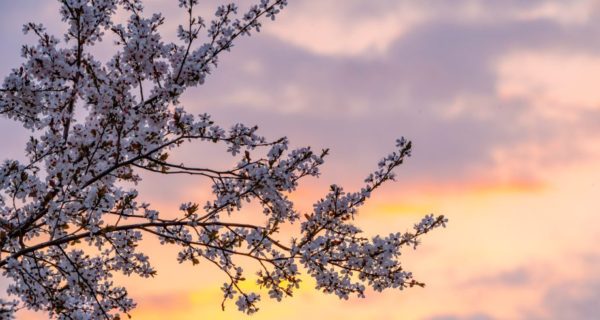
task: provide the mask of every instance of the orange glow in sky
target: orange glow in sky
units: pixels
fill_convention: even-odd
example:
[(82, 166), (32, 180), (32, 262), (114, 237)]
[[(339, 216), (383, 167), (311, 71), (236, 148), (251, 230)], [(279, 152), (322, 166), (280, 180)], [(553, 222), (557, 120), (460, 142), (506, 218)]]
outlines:
[[(404, 266), (428, 286), (404, 291), (369, 292), (366, 299), (352, 298), (346, 301), (313, 290), (314, 283), (307, 277), (297, 294), (278, 303), (270, 300), (264, 291), (259, 313), (247, 318), (230, 302), (222, 312), (220, 287), (226, 278), (206, 262), (196, 266), (177, 264), (175, 251), (150, 240), (144, 244), (160, 274), (152, 280), (119, 277), (139, 304), (132, 319), (408, 319), (431, 320), (496, 319), (591, 319), (600, 316), (600, 87), (600, 7), (595, 0), (570, 2), (568, 6), (554, 1), (431, 1), (291, 0), (286, 12), (274, 22), (265, 21), (264, 32), (243, 40), (222, 61), (206, 85), (187, 94), (182, 103), (195, 113), (208, 112), (225, 125), (239, 122), (258, 125), (266, 137), (288, 136), (295, 146), (330, 147), (332, 152), (319, 179), (307, 180), (293, 197), (304, 211), (325, 194), (330, 183), (338, 183), (350, 190), (359, 188), (363, 179), (392, 146), (395, 138), (405, 135), (415, 143), (413, 155), (398, 171), (398, 182), (383, 187), (361, 211), (355, 222), (369, 234), (406, 231), (426, 213), (440, 213), (450, 218), (448, 226), (424, 237), (419, 249), (405, 252)], [(57, 3), (32, 12), (31, 4), (25, 1), (0, 3), (3, 48), (1, 68), (4, 74), (18, 63), (18, 49), (24, 38), (15, 35), (24, 19), (43, 22), (55, 31), (64, 27), (44, 12), (57, 12)], [(206, 198), (207, 184), (194, 179), (148, 176), (140, 186), (140, 195), (164, 212), (176, 210), (181, 202)], [(210, 166), (233, 161), (190, 145), (174, 156)], [(6, 132), (17, 132), (13, 124), (3, 118), (0, 126), (4, 157), (21, 157), (23, 144)], [(175, 5), (155, 0), (147, 2), (147, 12), (163, 11), (168, 19), (181, 17)], [(45, 316), (23, 311), (21, 319), (41, 319)], [(210, 8), (219, 1), (206, 1), (202, 7)], [(164, 33), (172, 32), (174, 22), (166, 25)]]

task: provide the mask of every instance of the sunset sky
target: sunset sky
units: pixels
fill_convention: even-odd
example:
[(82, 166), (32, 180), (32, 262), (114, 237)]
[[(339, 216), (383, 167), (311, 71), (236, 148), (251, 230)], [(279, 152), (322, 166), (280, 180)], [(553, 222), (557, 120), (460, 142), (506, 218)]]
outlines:
[[(600, 311), (600, 1), (436, 0), (289, 0), (289, 5), (275, 22), (265, 21), (263, 31), (237, 43), (232, 52), (222, 56), (219, 67), (203, 86), (187, 92), (181, 103), (193, 113), (208, 113), (225, 126), (239, 122), (259, 126), (262, 134), (273, 139), (286, 135), (293, 145), (332, 149), (319, 179), (307, 179), (293, 197), (306, 212), (335, 182), (350, 190), (360, 189), (362, 180), (393, 147), (395, 139), (403, 135), (414, 142), (413, 156), (398, 170), (398, 182), (383, 187), (361, 211), (356, 221), (368, 234), (406, 231), (426, 213), (443, 214), (450, 219), (448, 227), (427, 235), (418, 251), (406, 251), (403, 264), (428, 286), (404, 291), (369, 292), (366, 299), (343, 300), (315, 291), (309, 277), (295, 297), (276, 303), (264, 297), (259, 312), (250, 319), (402, 319), (437, 320), (543, 319), (594, 319)], [(207, 263), (193, 267), (176, 263), (176, 252), (151, 240), (144, 244), (160, 274), (154, 279), (123, 279), (139, 306), (132, 315), (134, 319), (246, 319), (231, 302), (223, 313), (219, 288), (226, 278)], [(21, 34), (22, 23), (40, 21), (59, 36), (64, 26), (58, 19), (58, 1), (0, 1), (0, 71), (3, 76), (20, 63), (20, 44), (34, 40)], [(181, 202), (206, 200), (209, 184), (197, 179), (146, 175), (139, 189), (142, 197), (165, 213), (175, 211)], [(3, 158), (22, 158), (28, 132), (6, 119), (0, 119), (0, 141)], [(173, 156), (205, 166), (235, 163), (221, 151), (190, 144)], [(168, 18), (162, 33), (173, 40), (176, 27), (184, 18), (175, 1), (146, 0), (146, 13), (161, 12)], [(207, 19), (220, 1), (201, 1)], [(44, 319), (45, 315), (22, 312), (22, 319)], [(242, 9), (256, 1), (241, 0)], [(110, 53), (104, 48), (97, 48), (101, 57)]]

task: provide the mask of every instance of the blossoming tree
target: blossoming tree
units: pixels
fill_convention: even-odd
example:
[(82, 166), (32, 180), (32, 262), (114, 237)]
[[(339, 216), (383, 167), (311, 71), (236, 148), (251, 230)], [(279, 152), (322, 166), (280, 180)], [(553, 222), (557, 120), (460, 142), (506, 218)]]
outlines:
[[(0, 166), (0, 269), (10, 283), (7, 292), (15, 300), (2, 300), (0, 319), (11, 319), (18, 308), (46, 311), (58, 319), (118, 319), (136, 306), (124, 287), (114, 283), (111, 276), (116, 273), (149, 277), (156, 275), (147, 254), (137, 247), (143, 237), (157, 237), (162, 243), (179, 246), (178, 262), (210, 261), (221, 269), (228, 280), (223, 286), (223, 302), (232, 298), (241, 312), (257, 312), (258, 293), (244, 291), (239, 285), (245, 274), (237, 259), (241, 257), (255, 261), (259, 283), (273, 300), (292, 295), (298, 284), (301, 271), (315, 278), (317, 289), (346, 298), (353, 294), (363, 297), (366, 284), (377, 290), (422, 286), (398, 261), (402, 248), (418, 246), (420, 236), (447, 222), (443, 216), (426, 215), (410, 232), (367, 238), (350, 221), (373, 191), (395, 176), (392, 171), (410, 155), (411, 143), (403, 139), (396, 140), (397, 150), (381, 160), (376, 171), (367, 177), (363, 189), (349, 193), (334, 184), (310, 213), (299, 213), (288, 198), (304, 176), (317, 176), (327, 150), (316, 152), (307, 147), (289, 151), (287, 138), (269, 140), (257, 134), (257, 128), (237, 124), (227, 130), (215, 124), (207, 114), (193, 116), (180, 106), (179, 100), (186, 89), (200, 85), (217, 64), (219, 55), (231, 49), (235, 39), (260, 30), (262, 17), (273, 19), (286, 4), (286, 0), (262, 0), (241, 15), (234, 4), (220, 6), (209, 23), (194, 15), (198, 0), (179, 0), (179, 6), (190, 17), (178, 30), (179, 43), (164, 43), (158, 30), (164, 20), (160, 14), (145, 16), (140, 0), (61, 0), (60, 16), (69, 26), (62, 40), (48, 34), (42, 24), (28, 23), (22, 29), (38, 38), (35, 45), (22, 47), (23, 64), (9, 72), (0, 89), (0, 113), (33, 132), (25, 148), (28, 161), (5, 160)], [(165, 218), (149, 204), (140, 202), (133, 186), (141, 180), (140, 173), (147, 171), (164, 175), (189, 173), (212, 184), (212, 200), (204, 204), (183, 203), (176, 218)], [(222, 144), (238, 163), (227, 171), (171, 162), (168, 156), (184, 143)], [(265, 223), (251, 224), (231, 222), (247, 202), (254, 202), (262, 208)], [(94, 47), (107, 33), (116, 38), (116, 53), (104, 64), (93, 56)], [(297, 235), (280, 235), (280, 226), (293, 223), (301, 224)], [(123, 10), (129, 17), (125, 25), (114, 23), (116, 10)]]

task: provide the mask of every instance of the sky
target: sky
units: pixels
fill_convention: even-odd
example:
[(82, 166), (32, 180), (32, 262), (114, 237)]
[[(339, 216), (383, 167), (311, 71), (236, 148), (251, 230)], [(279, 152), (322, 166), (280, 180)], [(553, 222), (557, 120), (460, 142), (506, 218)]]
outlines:
[[(289, 5), (275, 22), (266, 21), (262, 32), (237, 43), (232, 52), (222, 56), (219, 67), (203, 86), (187, 92), (181, 103), (193, 113), (208, 113), (224, 126), (238, 122), (258, 125), (263, 135), (274, 138), (287, 136), (293, 145), (332, 149), (319, 179), (307, 179), (293, 197), (305, 211), (335, 182), (350, 190), (360, 188), (362, 180), (393, 147), (395, 139), (403, 135), (414, 142), (413, 156), (398, 170), (398, 182), (383, 187), (361, 211), (355, 222), (369, 234), (408, 230), (426, 213), (444, 214), (450, 219), (448, 227), (426, 236), (417, 251), (406, 251), (402, 263), (428, 286), (402, 291), (368, 292), (366, 299), (352, 298), (346, 301), (315, 291), (309, 278), (296, 296), (277, 303), (265, 299), (253, 319), (404, 319), (439, 320), (540, 319), (594, 319), (600, 312), (600, 204), (600, 64), (600, 2), (588, 0), (541, 1), (493, 0), (415, 1), (393, 0), (289, 0)], [(176, 263), (176, 252), (149, 240), (144, 244), (160, 274), (152, 280), (121, 278), (139, 304), (133, 319), (245, 319), (231, 303), (221, 312), (219, 288), (225, 278), (206, 263), (193, 267)], [(5, 74), (20, 63), (19, 45), (32, 39), (19, 34), (24, 21), (40, 21), (58, 34), (64, 26), (57, 19), (58, 1), (0, 1), (0, 73)], [(206, 197), (209, 185), (196, 179), (146, 176), (139, 189), (142, 197), (164, 212), (177, 210), (180, 203)], [(28, 132), (6, 119), (0, 119), (0, 144), (5, 158), (21, 158)], [(148, 0), (146, 13), (161, 12), (168, 18), (163, 33), (172, 38), (183, 15), (174, 2)], [(205, 165), (218, 165), (231, 160), (201, 146), (184, 147), (174, 156)], [(201, 1), (207, 19), (219, 1)], [(44, 315), (22, 312), (22, 319), (43, 319)], [(240, 7), (247, 7), (253, 1), (243, 0)]]

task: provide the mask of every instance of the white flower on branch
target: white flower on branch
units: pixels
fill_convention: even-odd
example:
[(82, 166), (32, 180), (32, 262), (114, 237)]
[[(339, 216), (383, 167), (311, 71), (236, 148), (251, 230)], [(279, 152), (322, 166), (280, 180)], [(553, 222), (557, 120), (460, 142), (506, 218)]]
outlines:
[[(125, 288), (112, 281), (114, 273), (152, 278), (156, 273), (147, 254), (137, 246), (146, 237), (157, 237), (161, 243), (179, 246), (178, 262), (197, 264), (205, 260), (217, 266), (229, 280), (222, 287), (224, 301), (234, 299), (239, 311), (256, 313), (261, 297), (258, 292), (246, 292), (240, 285), (247, 272), (239, 266), (240, 257), (256, 262), (259, 286), (267, 289), (269, 298), (279, 300), (294, 293), (300, 284), (300, 274), (305, 271), (316, 280), (318, 289), (346, 299), (351, 295), (364, 296), (367, 285), (377, 290), (423, 286), (398, 261), (404, 247), (416, 247), (422, 235), (446, 223), (445, 217), (429, 215), (413, 227), (415, 231), (365, 238), (358, 227), (351, 223), (358, 210), (377, 188), (394, 177), (393, 171), (410, 155), (411, 143), (403, 138), (396, 141), (397, 150), (380, 160), (377, 170), (368, 176), (360, 192), (348, 192), (333, 184), (329, 193), (315, 204), (312, 213), (298, 213), (288, 196), (305, 176), (317, 176), (328, 150), (317, 152), (308, 147), (290, 150), (286, 138), (271, 140), (259, 135), (258, 127), (237, 124), (228, 129), (220, 127), (207, 114), (192, 116), (178, 101), (187, 88), (202, 84), (218, 63), (219, 55), (231, 49), (235, 39), (260, 30), (262, 18), (274, 19), (287, 4), (285, 0), (262, 0), (242, 14), (234, 3), (218, 7), (210, 23), (195, 15), (197, 0), (179, 0), (179, 7), (188, 13), (188, 23), (179, 27), (177, 33), (180, 43), (165, 43), (158, 31), (165, 19), (159, 14), (145, 16), (141, 0), (61, 0), (60, 17), (69, 25), (61, 40), (49, 34), (41, 24), (27, 23), (22, 30), (38, 38), (37, 44), (22, 47), (23, 64), (10, 72), (0, 88), (0, 113), (34, 132), (25, 147), (27, 162), (5, 160), (0, 166), (0, 266), (3, 276), (11, 280), (7, 292), (15, 301), (0, 300), (0, 319), (11, 319), (16, 309), (44, 310), (57, 319), (118, 319), (136, 307)], [(139, 202), (137, 189), (124, 189), (124, 182), (140, 183), (142, 171), (165, 175), (178, 174), (195, 175), (212, 183), (212, 199), (202, 206), (192, 201), (182, 204), (175, 218), (166, 218), (149, 204)], [(168, 156), (184, 143), (219, 143), (238, 163), (226, 170), (206, 168), (198, 164), (173, 163)], [(267, 219), (263, 225), (231, 222), (248, 201), (259, 204)], [(93, 56), (93, 45), (104, 38), (106, 33), (114, 34), (119, 49), (106, 64)], [(281, 225), (301, 222), (301, 233), (282, 240)], [(113, 19), (119, 7), (130, 15), (125, 25), (116, 24)], [(85, 113), (84, 121), (75, 117), (76, 110)]]

